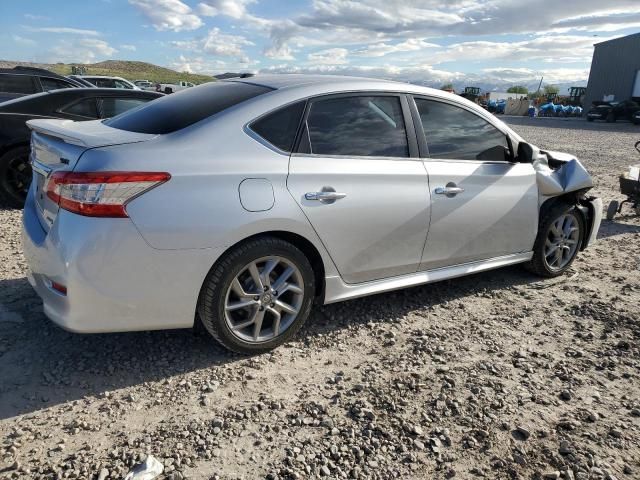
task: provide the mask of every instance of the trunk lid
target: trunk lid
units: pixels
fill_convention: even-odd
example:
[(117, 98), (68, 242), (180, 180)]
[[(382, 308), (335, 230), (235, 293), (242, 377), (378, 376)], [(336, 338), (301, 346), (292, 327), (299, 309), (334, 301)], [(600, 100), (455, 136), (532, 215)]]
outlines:
[(85, 152), (93, 148), (146, 141), (155, 137), (156, 135), (138, 133), (115, 129), (103, 124), (101, 120), (85, 122), (77, 122), (69, 120), (46, 119), (28, 120), (27, 124), (32, 131), (31, 146), (31, 161), (33, 169), (32, 188), (29, 193), (33, 195), (39, 219), (44, 229), (48, 232), (57, 215), (59, 206), (46, 195), (47, 182), (51, 174), (56, 171), (73, 171), (81, 157)]

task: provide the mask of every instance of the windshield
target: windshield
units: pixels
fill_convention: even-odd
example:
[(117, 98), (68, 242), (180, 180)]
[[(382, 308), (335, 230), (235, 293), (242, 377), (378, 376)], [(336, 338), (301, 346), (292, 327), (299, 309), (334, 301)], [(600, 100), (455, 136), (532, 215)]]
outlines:
[(155, 134), (165, 134), (179, 130), (256, 96), (273, 90), (267, 87), (238, 82), (230, 82), (218, 81), (183, 90), (148, 103), (142, 106), (124, 113), (104, 122), (109, 127), (140, 133)]

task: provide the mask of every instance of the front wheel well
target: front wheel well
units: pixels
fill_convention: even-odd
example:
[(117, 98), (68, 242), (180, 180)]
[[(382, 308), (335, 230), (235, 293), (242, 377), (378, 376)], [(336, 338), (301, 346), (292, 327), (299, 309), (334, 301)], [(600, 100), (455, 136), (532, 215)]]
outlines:
[(559, 204), (563, 203), (567, 205), (572, 205), (576, 207), (582, 216), (585, 227), (585, 233), (579, 250), (584, 250), (588, 239), (590, 235), (591, 223), (591, 216), (594, 212), (591, 212), (587, 202), (584, 201), (584, 196), (586, 189), (573, 192), (569, 192), (546, 200), (541, 206), (539, 216), (539, 222), (543, 219), (547, 212)]

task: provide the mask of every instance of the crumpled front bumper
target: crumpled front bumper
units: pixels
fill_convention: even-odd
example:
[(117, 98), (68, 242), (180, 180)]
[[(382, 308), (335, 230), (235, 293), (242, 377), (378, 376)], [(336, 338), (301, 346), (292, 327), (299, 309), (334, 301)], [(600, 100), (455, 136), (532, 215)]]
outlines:
[(582, 250), (592, 245), (596, 242), (598, 233), (603, 216), (603, 202), (601, 198), (597, 197), (591, 197), (586, 199), (583, 203), (589, 210), (587, 229), (585, 240), (582, 246)]

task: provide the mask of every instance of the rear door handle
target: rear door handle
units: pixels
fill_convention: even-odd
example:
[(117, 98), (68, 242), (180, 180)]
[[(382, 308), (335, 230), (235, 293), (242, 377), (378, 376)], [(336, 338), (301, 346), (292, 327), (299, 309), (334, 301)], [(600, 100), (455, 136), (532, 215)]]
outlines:
[(323, 191), (319, 192), (309, 192), (304, 195), (307, 200), (315, 200), (319, 201), (323, 203), (332, 203), (336, 200), (341, 199), (346, 197), (346, 193), (341, 193), (333, 191)]
[(435, 187), (435, 193), (441, 195), (445, 195), (448, 197), (453, 197), (459, 194), (464, 192), (464, 188), (458, 187), (453, 183), (449, 183), (444, 187)]

